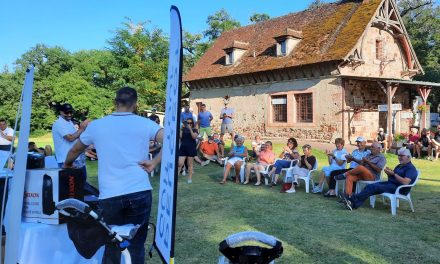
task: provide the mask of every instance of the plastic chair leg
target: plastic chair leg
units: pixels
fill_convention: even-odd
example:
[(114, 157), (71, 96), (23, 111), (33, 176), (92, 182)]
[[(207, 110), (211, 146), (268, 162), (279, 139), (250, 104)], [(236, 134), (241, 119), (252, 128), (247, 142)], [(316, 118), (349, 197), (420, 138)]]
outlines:
[(414, 209), (412, 201), (410, 195), (408, 195), (408, 201), (410, 205), (412, 212), (414, 212)]
[(371, 196), (370, 197), (370, 204), (371, 208), (374, 208), (375, 207), (375, 203), (376, 197), (377, 196), (373, 195)]
[(396, 215), (397, 207), (397, 199), (396, 197), (392, 197), (391, 199), (390, 197), (391, 207), (391, 212), (393, 216)]

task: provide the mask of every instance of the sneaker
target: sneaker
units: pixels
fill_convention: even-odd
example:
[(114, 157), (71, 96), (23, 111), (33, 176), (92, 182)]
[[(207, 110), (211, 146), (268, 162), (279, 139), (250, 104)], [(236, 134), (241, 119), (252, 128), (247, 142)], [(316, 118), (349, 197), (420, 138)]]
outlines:
[(261, 184), (261, 182), (258, 182), (253, 185), (255, 186), (260, 186)]
[(298, 186), (298, 177), (296, 174), (294, 177), (293, 183), (292, 181), (293, 185)]
[(291, 188), (291, 189), (284, 191), (287, 193), (295, 193), (296, 192), (295, 189)]
[(182, 176), (186, 176), (187, 174), (185, 170), (183, 170), (181, 174)]
[(312, 191), (312, 193), (317, 194), (318, 193), (322, 193), (322, 188), (318, 185), (314, 187)]
[(202, 161), (201, 166), (205, 166), (209, 164), (210, 162), (210, 160), (207, 160), (203, 162)]
[(347, 199), (344, 195), (344, 203), (347, 209), (351, 211), (354, 209), (353, 206), (353, 205), (350, 199)]
[(192, 182), (191, 178), (190, 180), (189, 178), (187, 181), (188, 184), (191, 184)]

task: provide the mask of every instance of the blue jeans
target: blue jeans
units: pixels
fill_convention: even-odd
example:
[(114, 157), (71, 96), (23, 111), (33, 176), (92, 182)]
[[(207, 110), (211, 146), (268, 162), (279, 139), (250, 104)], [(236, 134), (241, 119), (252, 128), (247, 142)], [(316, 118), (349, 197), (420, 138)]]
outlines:
[(385, 193), (394, 193), (398, 186), (395, 184), (391, 182), (378, 182), (380, 183), (368, 184), (360, 193), (352, 195), (350, 199), (353, 203), (355, 209), (361, 206), (370, 196)]
[(276, 167), (275, 174), (280, 174), (282, 169), (285, 168), (289, 168), (291, 163), (291, 161), (289, 160), (277, 160), (274, 165), (275, 169)]
[[(148, 190), (105, 199), (99, 200), (99, 207), (103, 210), (102, 214), (105, 222), (110, 225), (139, 224), (141, 225), (135, 236), (130, 242), (129, 250), (133, 264), (144, 264), (145, 260), (145, 247), (144, 245), (147, 237), (148, 227), (148, 223), (150, 215), (152, 202), (152, 194), (151, 190)], [(113, 264), (120, 263), (121, 255), (119, 248), (113, 243), (108, 243), (105, 248), (102, 264)]]

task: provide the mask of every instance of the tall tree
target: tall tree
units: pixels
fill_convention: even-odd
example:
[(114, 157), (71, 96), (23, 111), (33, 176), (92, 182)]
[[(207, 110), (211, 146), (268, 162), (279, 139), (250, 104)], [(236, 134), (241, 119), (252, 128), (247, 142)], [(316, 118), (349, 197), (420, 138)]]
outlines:
[(240, 27), (241, 26), (239, 21), (233, 19), (225, 9), (222, 9), (218, 11), (213, 15), (208, 16), (207, 21), (206, 21), (209, 26), (209, 28), (205, 31), (204, 32), (204, 36), (208, 38), (210, 42), (216, 39), (225, 31)]
[(250, 18), (250, 22), (252, 23), (256, 23), (266, 21), (270, 19), (270, 16), (268, 14), (262, 13), (254, 13)]
[[(425, 81), (440, 82), (440, 7), (432, 1), (428, 0), (402, 0), (398, 2), (400, 11), (413, 46), (420, 62), (425, 72), (425, 76), (417, 76), (416, 79)], [(432, 104), (431, 111), (437, 111), (437, 106), (440, 102), (440, 93), (439, 89), (433, 89), (429, 100)]]
[(314, 9), (319, 7), (325, 4), (323, 0), (314, 0), (309, 4), (308, 8), (310, 9)]

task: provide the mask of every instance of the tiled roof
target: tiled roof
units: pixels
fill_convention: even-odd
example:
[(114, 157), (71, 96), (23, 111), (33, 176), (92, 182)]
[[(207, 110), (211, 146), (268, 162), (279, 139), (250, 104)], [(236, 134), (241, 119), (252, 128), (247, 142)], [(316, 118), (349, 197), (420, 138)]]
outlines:
[[(287, 15), (229, 31), (223, 33), (206, 52), (184, 78), (185, 81), (190, 81), (272, 70), (283, 68), (329, 61), (341, 60), (347, 56), (362, 35), (383, 0), (353, 0), (327, 4), (321, 7)], [(288, 56), (280, 57), (275, 57), (276, 43), (275, 37), (294, 31), (301, 32), (302, 39), (292, 52)], [(225, 48), (230, 47), (234, 41), (248, 43), (246, 53), (233, 65), (225, 66)]]

